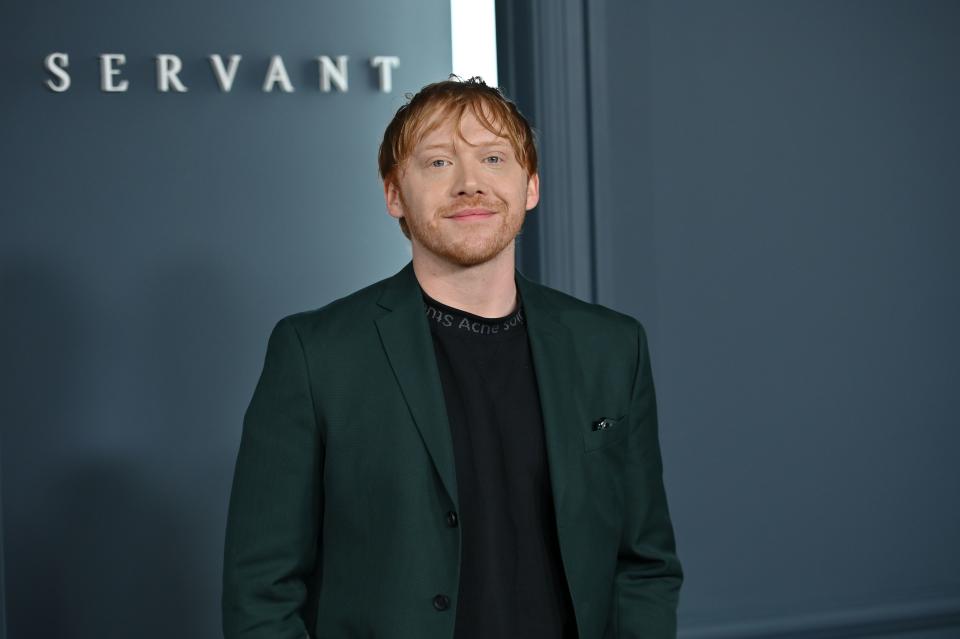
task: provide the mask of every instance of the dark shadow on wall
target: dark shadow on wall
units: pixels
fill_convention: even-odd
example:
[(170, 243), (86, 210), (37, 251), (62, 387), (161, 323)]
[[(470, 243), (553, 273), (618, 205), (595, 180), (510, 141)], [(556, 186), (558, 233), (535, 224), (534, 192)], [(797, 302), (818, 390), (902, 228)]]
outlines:
[[(194, 610), (189, 628), (179, 627), (179, 637), (189, 629), (197, 637), (220, 636), (220, 607), (223, 549), (228, 501), (244, 413), (260, 371), (272, 322), (280, 320), (277, 308), (284, 305), (264, 295), (254, 296), (243, 286), (259, 276), (214, 260), (211, 255), (178, 255), (143, 270), (141, 295), (135, 302), (142, 314), (143, 323), (130, 348), (134, 357), (151, 364), (144, 366), (137, 389), (139, 402), (148, 407), (143, 418), (143, 429), (153, 443), (152, 462), (165, 476), (168, 487), (185, 513), (190, 528), (189, 551), (196, 559), (190, 570), (191, 578), (196, 579)], [(273, 289), (282, 297), (283, 286), (275, 283)], [(260, 292), (270, 286), (253, 285)]]
[(74, 639), (205, 637), (219, 630), (219, 585), (225, 512), (246, 387), (235, 380), (251, 376), (237, 372), (239, 334), (225, 308), (236, 310), (224, 273), (214, 273), (209, 263), (168, 263), (140, 278), (137, 296), (121, 309), (72, 277), (70, 269), (37, 260), (20, 259), (0, 269), (0, 298), (10, 302), (0, 320), (3, 366), (2, 498), (5, 544), (7, 621), (11, 638)]
[(86, 466), (61, 469), (58, 481), (51, 482), (51, 498), (46, 507), (37, 510), (33, 520), (44, 533), (45, 544), (31, 544), (32, 560), (25, 572), (15, 636), (32, 637), (94, 637), (117, 638), (138, 636), (158, 639), (191, 635), (184, 632), (184, 621), (200, 615), (197, 579), (192, 574), (198, 561), (184, 515), (173, 500), (161, 494), (133, 463), (107, 457), (100, 459), (88, 458)]
[(61, 559), (59, 551), (77, 523), (60, 521), (52, 514), (54, 487), (59, 482), (63, 455), (75, 444), (70, 423), (78, 407), (83, 404), (82, 391), (77, 381), (83, 349), (82, 335), (86, 332), (80, 312), (84, 307), (65, 273), (57, 272), (39, 260), (23, 259), (6, 263), (0, 271), (0, 299), (5, 300), (5, 310), (0, 316), (0, 350), (7, 365), (0, 368), (2, 396), (2, 472), (8, 627), (12, 637), (63, 636), (59, 607), (64, 585), (58, 564)]

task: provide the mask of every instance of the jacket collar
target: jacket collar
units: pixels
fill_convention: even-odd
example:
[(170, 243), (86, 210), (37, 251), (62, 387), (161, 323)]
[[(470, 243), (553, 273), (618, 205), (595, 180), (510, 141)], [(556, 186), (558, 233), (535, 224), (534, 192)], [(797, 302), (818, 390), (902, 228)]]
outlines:
[[(453, 504), (459, 510), (452, 442), (444, 397), (428, 321), (425, 315), (420, 289), (411, 261), (387, 281), (376, 303), (390, 312), (379, 317), (376, 322), (381, 341), (417, 427)], [(566, 472), (578, 458), (581, 433), (575, 426), (575, 415), (580, 415), (579, 394), (572, 391), (582, 387), (581, 373), (569, 328), (561, 321), (563, 309), (547, 288), (528, 279), (515, 269), (515, 280), (522, 302), (539, 394), (554, 502), (559, 514), (565, 496)]]

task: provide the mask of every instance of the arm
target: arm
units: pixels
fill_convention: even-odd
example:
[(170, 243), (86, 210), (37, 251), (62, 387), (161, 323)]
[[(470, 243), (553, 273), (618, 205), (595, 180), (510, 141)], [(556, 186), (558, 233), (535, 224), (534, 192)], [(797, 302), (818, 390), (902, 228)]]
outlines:
[(676, 614), (679, 592), (683, 577), (681, 565), (676, 555), (674, 535), (662, 480), (662, 464), (659, 444), (655, 395), (645, 331), (638, 321), (638, 357), (630, 407), (625, 478), (627, 508), (617, 562), (616, 583), (618, 636), (622, 639), (673, 639), (676, 635)]
[(306, 603), (318, 552), (318, 530), (322, 504), (321, 476), (322, 472), (323, 445), (318, 434), (305, 357), (297, 332), (288, 319), (282, 319), (276, 324), (269, 338), (263, 370), (245, 415), (230, 500), (225, 543), (222, 605), (224, 636), (229, 639), (301, 639), (308, 635), (303, 610)]

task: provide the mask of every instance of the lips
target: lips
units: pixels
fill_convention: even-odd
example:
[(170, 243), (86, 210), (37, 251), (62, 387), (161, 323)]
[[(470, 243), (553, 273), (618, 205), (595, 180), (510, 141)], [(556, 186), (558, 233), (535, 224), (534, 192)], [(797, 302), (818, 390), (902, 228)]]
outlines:
[(472, 208), (470, 209), (465, 209), (457, 212), (450, 216), (455, 218), (466, 217), (486, 217), (495, 213), (494, 211), (488, 209), (478, 208)]

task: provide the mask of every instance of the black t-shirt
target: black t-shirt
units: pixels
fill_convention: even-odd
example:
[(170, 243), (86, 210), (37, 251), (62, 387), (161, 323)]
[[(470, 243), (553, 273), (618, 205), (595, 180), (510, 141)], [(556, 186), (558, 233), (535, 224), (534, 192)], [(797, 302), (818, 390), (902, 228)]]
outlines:
[(528, 342), (519, 290), (515, 311), (502, 318), (483, 318), (440, 303), (423, 292), (424, 308), (431, 330), (450, 424), (455, 460), (462, 545), (455, 639), (573, 639), (578, 635), (559, 551), (537, 385)]

